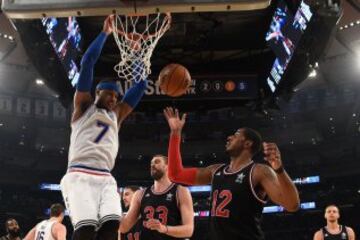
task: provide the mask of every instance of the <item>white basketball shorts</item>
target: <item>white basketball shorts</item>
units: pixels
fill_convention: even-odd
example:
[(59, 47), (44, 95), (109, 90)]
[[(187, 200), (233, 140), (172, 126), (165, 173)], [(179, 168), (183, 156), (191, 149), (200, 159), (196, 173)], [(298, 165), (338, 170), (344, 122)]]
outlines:
[(121, 212), (121, 204), (116, 182), (114, 178), (110, 174), (106, 175), (94, 175), (82, 172), (68, 172), (62, 179), (60, 185), (65, 204), (69, 212), (70, 218), (75, 230), (83, 226), (95, 226), (98, 230), (104, 222), (111, 220), (120, 220)]

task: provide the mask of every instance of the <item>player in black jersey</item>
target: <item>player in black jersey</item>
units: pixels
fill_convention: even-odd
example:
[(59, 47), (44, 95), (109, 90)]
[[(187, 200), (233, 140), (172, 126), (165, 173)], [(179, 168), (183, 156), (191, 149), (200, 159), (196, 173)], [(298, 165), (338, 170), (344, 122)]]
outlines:
[(340, 219), (340, 213), (339, 209), (336, 205), (332, 204), (326, 207), (325, 212), (325, 216), (324, 216), (328, 224), (316, 232), (313, 239), (316, 240), (355, 240), (355, 234), (352, 228), (342, 225), (341, 226), (338, 222), (339, 217)]
[(132, 200), (128, 213), (122, 220), (120, 226), (120, 232), (127, 232), (135, 223), (140, 215), (143, 226), (140, 236), (140, 240), (167, 240), (191, 237), (194, 227), (194, 216), (192, 199), (189, 190), (182, 186), (172, 183), (169, 179), (167, 173), (168, 161), (166, 156), (156, 155), (151, 159), (151, 175), (154, 180), (154, 184), (150, 187), (136, 192)]
[(253, 163), (252, 158), (261, 149), (262, 141), (260, 135), (254, 130), (247, 128), (242, 128), (236, 131), (234, 135), (229, 136), (226, 145), (226, 150), (230, 157), (229, 163), (225, 164), (217, 164), (204, 168), (183, 168), (181, 160), (180, 148), (181, 132), (184, 125), (186, 116), (185, 113), (180, 119), (178, 111), (171, 108), (165, 108), (164, 113), (170, 127), (171, 131), (168, 156), (169, 158), (168, 174), (171, 181), (191, 185), (197, 185), (212, 184), (211, 209), (209, 236), (211, 240), (220, 240), (224, 239), (239, 240), (256, 240), (264, 238), (260, 227), (263, 205), (268, 197), (275, 203), (279, 204), (289, 211), (296, 211), (299, 207), (299, 196), (295, 186), (284, 169), (282, 164), (280, 152), (274, 143), (263, 143), (265, 159), (269, 165)]
[[(120, 238), (120, 240), (139, 240), (140, 238), (140, 234), (142, 227), (141, 221), (139, 219), (136, 223), (128, 232), (119, 234)], [(131, 203), (131, 201), (136, 191), (137, 191), (141, 188), (140, 187), (132, 185), (128, 186), (125, 186), (123, 191), (122, 194), (122, 198), (123, 204), (125, 208), (125, 211), (128, 211)], [(126, 215), (126, 213), (123, 214)]]

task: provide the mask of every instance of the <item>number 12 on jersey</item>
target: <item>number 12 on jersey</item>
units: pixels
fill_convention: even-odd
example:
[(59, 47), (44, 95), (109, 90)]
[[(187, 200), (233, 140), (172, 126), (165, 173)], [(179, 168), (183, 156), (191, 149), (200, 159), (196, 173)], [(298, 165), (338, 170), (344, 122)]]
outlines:
[[(230, 214), (230, 210), (226, 208), (229, 203), (230, 203), (232, 199), (232, 195), (231, 191), (227, 190), (222, 190), (219, 194), (219, 190), (215, 190), (212, 195), (212, 203), (211, 216), (221, 217), (226, 218), (228, 218)], [(219, 201), (220, 199), (220, 203)]]

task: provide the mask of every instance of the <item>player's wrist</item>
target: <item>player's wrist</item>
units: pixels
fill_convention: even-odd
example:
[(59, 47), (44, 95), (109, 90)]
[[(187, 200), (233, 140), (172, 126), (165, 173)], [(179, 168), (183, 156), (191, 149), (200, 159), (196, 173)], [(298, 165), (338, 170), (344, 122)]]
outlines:
[(181, 131), (182, 133), (181, 129), (171, 129), (171, 135), (174, 136), (179, 136), (180, 138), (181, 134)]
[(167, 234), (168, 232), (168, 226), (166, 225), (162, 225), (160, 229), (160, 232), (164, 234)]

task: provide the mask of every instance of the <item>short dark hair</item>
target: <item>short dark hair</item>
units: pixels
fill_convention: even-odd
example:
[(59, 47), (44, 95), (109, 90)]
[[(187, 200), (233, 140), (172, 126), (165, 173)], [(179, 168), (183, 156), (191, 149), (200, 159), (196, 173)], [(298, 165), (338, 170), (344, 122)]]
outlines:
[(166, 164), (168, 164), (168, 157), (164, 155), (160, 154), (157, 154), (152, 157), (154, 158), (155, 157), (159, 157), (163, 159)]
[(59, 217), (65, 210), (64, 206), (63, 205), (59, 203), (54, 203), (56, 204), (52, 204), (50, 208), (50, 217)]
[(243, 127), (243, 133), (246, 139), (252, 141), (251, 153), (254, 155), (260, 151), (261, 149), (262, 142), (262, 138), (259, 132), (253, 129), (245, 127), (244, 129)]
[(336, 207), (337, 208), (339, 213), (340, 213), (340, 211), (339, 207), (335, 204), (331, 203), (333, 204), (330, 204), (326, 205), (325, 210), (325, 211), (330, 207)]
[(125, 186), (124, 189), (129, 189), (134, 192), (135, 192), (140, 189), (140, 187), (136, 185), (127, 185), (129, 186)]

